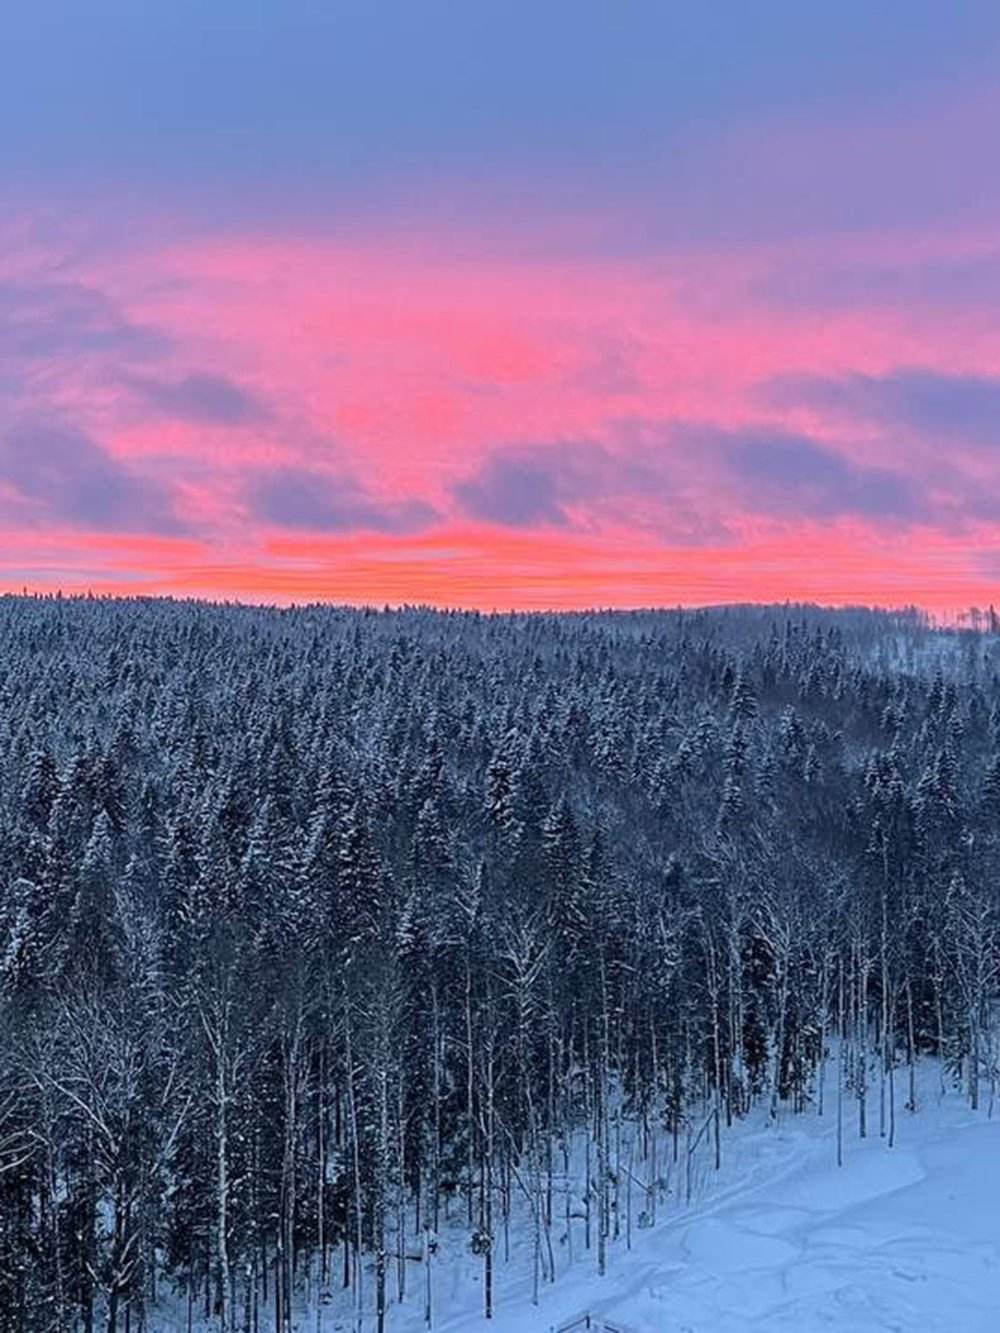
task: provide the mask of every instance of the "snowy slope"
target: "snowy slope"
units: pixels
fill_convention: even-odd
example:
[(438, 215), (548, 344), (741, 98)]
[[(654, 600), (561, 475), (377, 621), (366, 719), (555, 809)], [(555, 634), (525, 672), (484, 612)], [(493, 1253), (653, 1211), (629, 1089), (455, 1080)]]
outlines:
[[(503, 1302), (492, 1326), (496, 1333), (547, 1330), (588, 1309), (640, 1333), (810, 1333), (814, 1330), (906, 1330), (915, 1333), (991, 1333), (1000, 1327), (1000, 1120), (972, 1114), (955, 1093), (942, 1099), (929, 1081), (918, 1115), (901, 1115), (896, 1146), (890, 1149), (877, 1135), (862, 1142), (848, 1134), (845, 1167), (836, 1167), (833, 1128), (829, 1121), (786, 1114), (778, 1125), (734, 1130), (720, 1184), (697, 1209), (677, 1211), (626, 1253), (618, 1252), (606, 1279), (591, 1276), (584, 1261), (547, 1291), (536, 1310), (523, 1296)], [(477, 1313), (450, 1319), (437, 1326), (445, 1333), (474, 1333), (487, 1327)]]
[[(596, 1276), (594, 1258), (576, 1237), (577, 1260), (570, 1265), (563, 1244), (555, 1283), (543, 1287), (538, 1307), (531, 1303), (530, 1240), (521, 1228), (513, 1237), (510, 1264), (497, 1260), (495, 1319), (488, 1323), (481, 1317), (481, 1262), (469, 1255), (462, 1226), (443, 1238), (441, 1257), (434, 1269), (434, 1329), (441, 1333), (549, 1333), (588, 1311), (631, 1333), (841, 1333), (993, 1333), (1000, 1328), (1000, 1101), (993, 1119), (988, 1104), (974, 1114), (957, 1092), (942, 1093), (939, 1072), (929, 1065), (921, 1073), (918, 1114), (900, 1111), (893, 1148), (877, 1132), (860, 1141), (850, 1105), (845, 1114), (845, 1165), (839, 1169), (829, 1086), (826, 1117), (783, 1110), (774, 1124), (763, 1110), (724, 1135), (722, 1170), (716, 1175), (706, 1154), (700, 1155), (691, 1206), (676, 1198), (684, 1193), (680, 1173), (653, 1229), (634, 1232), (631, 1251), (622, 1239), (610, 1247), (608, 1276)], [(295, 1333), (351, 1333), (358, 1328), (345, 1294), (338, 1293), (328, 1305), (301, 1308)], [(421, 1265), (413, 1265), (406, 1302), (389, 1309), (388, 1333), (415, 1333), (424, 1328)], [(163, 1313), (156, 1333), (178, 1333), (187, 1323)], [(374, 1318), (367, 1316), (362, 1333), (374, 1333)]]

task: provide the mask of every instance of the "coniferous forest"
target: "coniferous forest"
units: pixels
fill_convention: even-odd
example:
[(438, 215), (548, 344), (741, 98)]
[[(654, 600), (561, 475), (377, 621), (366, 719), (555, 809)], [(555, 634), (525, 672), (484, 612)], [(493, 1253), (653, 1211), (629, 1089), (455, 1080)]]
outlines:
[(555, 1280), (569, 1255), (606, 1269), (624, 1232), (656, 1220), (664, 1160), (721, 1159), (733, 1126), (752, 1109), (815, 1111), (820, 1067), (835, 1064), (837, 1135), (892, 1135), (915, 1104), (915, 1065), (934, 1056), (975, 1106), (995, 1092), (1000, 852), (1000, 642), (993, 622), (944, 632), (911, 614), (792, 607), (534, 616), (19, 597), (0, 603), (0, 1333), (142, 1333), (164, 1301), (185, 1312), (186, 1327), (290, 1333), (303, 1300), (335, 1292), (356, 1304), (358, 1328), (389, 1329), (401, 1291), (427, 1281), (439, 1236), (458, 1233), (480, 1267), (484, 1315), (502, 1295), (511, 1217), (530, 1236), (535, 1284)]

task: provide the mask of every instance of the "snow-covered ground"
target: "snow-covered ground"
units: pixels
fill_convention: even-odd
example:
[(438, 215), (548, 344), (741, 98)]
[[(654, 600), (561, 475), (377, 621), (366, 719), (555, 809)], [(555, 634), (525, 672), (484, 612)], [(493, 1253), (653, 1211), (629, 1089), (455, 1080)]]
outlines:
[[(877, 1134), (861, 1142), (848, 1105), (843, 1168), (837, 1168), (833, 1117), (782, 1113), (776, 1126), (758, 1121), (734, 1129), (726, 1140), (722, 1179), (706, 1181), (703, 1200), (690, 1209), (665, 1209), (660, 1226), (635, 1236), (630, 1254), (619, 1245), (605, 1279), (593, 1275), (591, 1255), (547, 1289), (535, 1309), (525, 1288), (505, 1294), (502, 1273), (495, 1333), (548, 1330), (587, 1310), (641, 1333), (810, 1333), (814, 1330), (904, 1330), (908, 1333), (992, 1333), (1000, 1327), (1000, 1119), (970, 1112), (958, 1093), (940, 1094), (936, 1071), (927, 1070), (917, 1115), (901, 1112), (892, 1149)], [(442, 1320), (441, 1333), (480, 1333), (486, 1327), (477, 1310)]]
[[(571, 1266), (562, 1240), (555, 1283), (543, 1287), (538, 1306), (531, 1304), (530, 1241), (519, 1235), (508, 1266), (498, 1260), (496, 1316), (488, 1325), (481, 1315), (481, 1262), (459, 1247), (436, 1265), (434, 1329), (444, 1333), (549, 1333), (588, 1311), (634, 1333), (798, 1333), (900, 1330), (906, 1333), (993, 1333), (1000, 1328), (1000, 1105), (973, 1113), (958, 1092), (942, 1094), (936, 1070), (922, 1070), (918, 1114), (899, 1111), (895, 1146), (879, 1137), (876, 1105), (872, 1137), (859, 1141), (851, 1103), (845, 1107), (845, 1166), (837, 1168), (834, 1106), (822, 1117), (783, 1110), (775, 1124), (763, 1112), (725, 1134), (723, 1168), (717, 1175), (701, 1153), (691, 1206), (671, 1194), (661, 1206), (656, 1226), (610, 1246), (608, 1275), (596, 1276), (594, 1253), (582, 1251), (582, 1232), (575, 1238), (578, 1256)], [(389, 1311), (389, 1333), (415, 1333), (423, 1327), (420, 1265), (413, 1265), (408, 1300)], [(335, 1302), (321, 1310), (302, 1310), (300, 1333), (338, 1333), (356, 1328), (349, 1312)]]
[[(738, 1146), (747, 1172), (746, 1184), (647, 1235), (604, 1283), (588, 1278), (551, 1297), (536, 1324), (525, 1310), (506, 1310), (496, 1329), (508, 1333), (561, 1321), (574, 1307), (591, 1309), (642, 1333), (733, 1333), (828, 1330), (904, 1330), (923, 1333), (977, 1333), (1000, 1328), (1000, 1123), (971, 1116), (953, 1102), (902, 1120), (897, 1145), (890, 1150), (879, 1138), (852, 1144), (843, 1169), (835, 1166), (830, 1135), (809, 1122), (787, 1120), (770, 1134), (752, 1133)], [(455, 1320), (449, 1330), (472, 1330), (476, 1320)]]

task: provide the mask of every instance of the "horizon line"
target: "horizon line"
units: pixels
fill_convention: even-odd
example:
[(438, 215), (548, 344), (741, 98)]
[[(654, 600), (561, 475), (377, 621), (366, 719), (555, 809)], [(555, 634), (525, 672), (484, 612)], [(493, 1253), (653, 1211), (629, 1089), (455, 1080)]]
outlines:
[(382, 614), (419, 611), (486, 618), (525, 617), (581, 618), (595, 615), (619, 617), (742, 610), (777, 611), (807, 610), (835, 614), (858, 612), (887, 616), (907, 616), (923, 620), (929, 628), (948, 628), (1000, 634), (1000, 615), (992, 602), (984, 607), (973, 605), (939, 610), (914, 601), (897, 603), (855, 602), (830, 603), (805, 599), (764, 600), (740, 599), (718, 602), (683, 602), (621, 606), (595, 604), (587, 607), (523, 607), (518, 605), (475, 607), (432, 602), (358, 601), (323, 598), (304, 600), (270, 601), (251, 596), (216, 597), (164, 592), (134, 592), (76, 587), (33, 588), (0, 588), (0, 600), (83, 602), (129, 602), (160, 603), (222, 609), (236, 608), (264, 611), (346, 610)]

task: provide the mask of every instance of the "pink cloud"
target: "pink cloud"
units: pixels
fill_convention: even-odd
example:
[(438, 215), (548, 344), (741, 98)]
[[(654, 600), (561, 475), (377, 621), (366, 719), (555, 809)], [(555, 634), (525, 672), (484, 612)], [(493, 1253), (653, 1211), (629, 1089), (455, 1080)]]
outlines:
[[(116, 256), (92, 254), (58, 267), (30, 246), (8, 255), (0, 280), (0, 395), (27, 431), (71, 422), (143, 498), (140, 529), (153, 512), (179, 516), (194, 542), (130, 547), (124, 560), (99, 532), (63, 533), (56, 548), (9, 513), (3, 518), (8, 569), (34, 569), (53, 583), (75, 566), (109, 588), (125, 569), (152, 590), (462, 602), (471, 605), (578, 605), (798, 597), (956, 604), (987, 597), (978, 554), (1000, 543), (1000, 527), (973, 504), (969, 482), (1000, 488), (991, 460), (971, 437), (954, 440), (943, 469), (940, 436), (872, 414), (846, 417), (815, 395), (769, 397), (761, 387), (780, 381), (882, 380), (909, 366), (940, 376), (1000, 377), (1000, 333), (971, 294), (948, 310), (926, 296), (934, 266), (990, 262), (994, 239), (984, 234), (826, 239), (785, 248), (706, 249), (662, 257), (498, 253), (469, 242), (452, 245), (439, 233), (380, 237), (248, 236), (133, 247)], [(849, 300), (819, 299), (817, 283), (835, 273), (867, 274)], [(878, 282), (887, 267), (924, 277), (924, 286)], [(789, 274), (814, 295), (795, 301)]]

